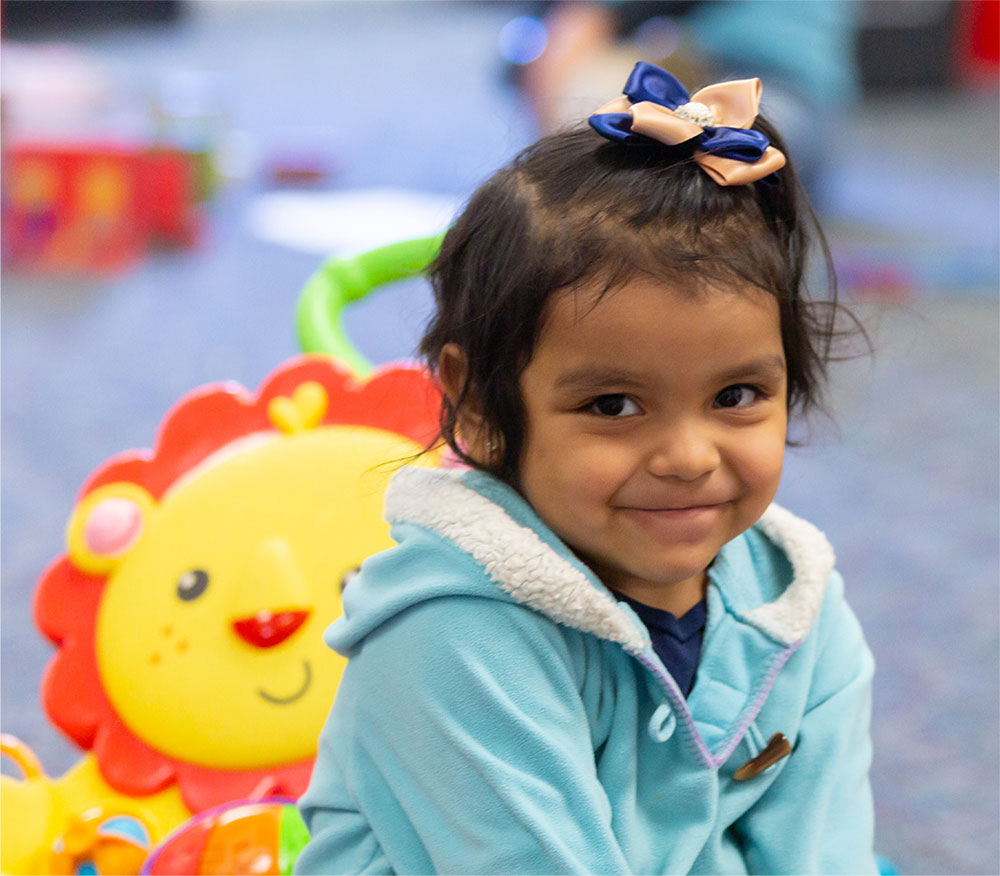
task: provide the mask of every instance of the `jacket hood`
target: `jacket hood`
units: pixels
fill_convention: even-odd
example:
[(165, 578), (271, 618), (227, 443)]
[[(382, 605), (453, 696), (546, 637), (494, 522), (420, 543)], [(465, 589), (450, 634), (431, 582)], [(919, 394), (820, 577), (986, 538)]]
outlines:
[[(507, 600), (523, 604), (563, 625), (615, 642), (636, 655), (650, 647), (648, 632), (637, 619), (538, 517), (528, 503), (513, 489), (482, 471), (405, 467), (395, 474), (386, 493), (385, 515), (398, 546), (367, 559), (344, 592), (343, 615), (328, 628), (324, 638), (329, 646), (349, 658), (367, 635), (409, 607), (428, 599), (458, 595)], [(808, 632), (819, 612), (834, 561), (833, 550), (819, 529), (773, 504), (753, 528), (724, 546), (708, 571), (715, 584), (725, 579), (725, 599), (730, 611), (782, 645), (796, 647)], [(754, 540), (765, 538), (780, 550), (791, 569), (791, 581), (772, 601), (760, 603), (760, 588), (746, 579), (754, 567)], [(442, 539), (450, 548), (442, 561)]]

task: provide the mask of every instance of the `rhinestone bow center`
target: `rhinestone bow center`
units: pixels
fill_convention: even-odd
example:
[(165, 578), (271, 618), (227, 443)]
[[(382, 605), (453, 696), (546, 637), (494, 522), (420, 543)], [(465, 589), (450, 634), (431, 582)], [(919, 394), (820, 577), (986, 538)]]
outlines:
[(680, 105), (674, 109), (673, 113), (681, 118), (703, 127), (714, 125), (714, 118), (711, 109), (703, 103), (697, 101), (693, 101)]

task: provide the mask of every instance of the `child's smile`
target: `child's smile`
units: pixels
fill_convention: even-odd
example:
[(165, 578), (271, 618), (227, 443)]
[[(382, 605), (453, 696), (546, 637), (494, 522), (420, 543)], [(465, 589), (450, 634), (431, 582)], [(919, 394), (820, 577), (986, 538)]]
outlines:
[(752, 526), (775, 497), (781, 473), (787, 425), (785, 364), (776, 299), (754, 289), (682, 291), (648, 278), (640, 278), (598, 300), (592, 288), (557, 294), (552, 298), (540, 339), (520, 381), (526, 412), (526, 442), (520, 468), (520, 488), (547, 524), (592, 567), (607, 585), (638, 600), (681, 614), (703, 597), (706, 569), (722, 545)]

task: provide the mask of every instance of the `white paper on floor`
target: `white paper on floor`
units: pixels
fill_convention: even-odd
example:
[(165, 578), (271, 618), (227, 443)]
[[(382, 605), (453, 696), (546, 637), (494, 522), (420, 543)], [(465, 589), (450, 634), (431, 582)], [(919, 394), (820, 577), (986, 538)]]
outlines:
[(309, 254), (350, 256), (386, 244), (433, 235), (444, 230), (458, 211), (461, 201), (457, 196), (394, 188), (373, 188), (328, 192), (275, 191), (260, 195), (251, 202), (246, 215), (247, 225), (252, 234), (263, 240)]

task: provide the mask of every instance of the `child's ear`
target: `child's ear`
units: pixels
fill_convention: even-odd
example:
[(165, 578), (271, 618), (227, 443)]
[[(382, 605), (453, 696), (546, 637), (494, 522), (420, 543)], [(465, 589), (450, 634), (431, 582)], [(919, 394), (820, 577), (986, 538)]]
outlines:
[(480, 401), (471, 390), (462, 398), (468, 379), (468, 359), (463, 349), (453, 342), (444, 345), (439, 356), (437, 372), (446, 395), (456, 411), (456, 434), (462, 447), (469, 456), (478, 461), (485, 463), (490, 457), (488, 450), (489, 440)]

